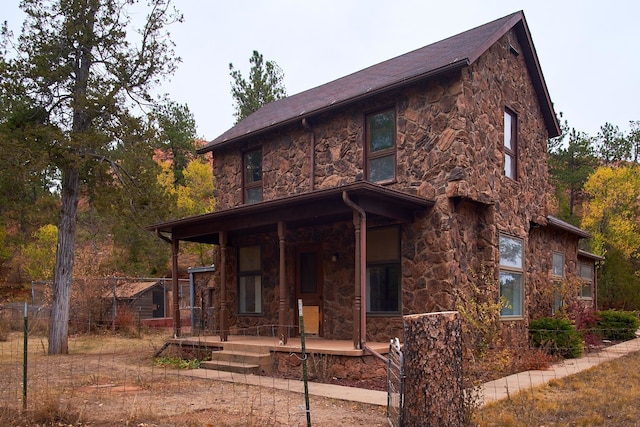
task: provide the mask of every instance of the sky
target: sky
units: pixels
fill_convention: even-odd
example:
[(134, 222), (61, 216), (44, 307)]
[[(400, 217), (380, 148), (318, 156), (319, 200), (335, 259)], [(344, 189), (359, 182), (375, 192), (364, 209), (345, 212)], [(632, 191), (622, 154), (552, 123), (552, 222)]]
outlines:
[[(177, 72), (157, 90), (180, 104), (187, 104), (196, 119), (198, 137), (211, 141), (234, 125), (229, 63), (248, 77), (252, 52), (257, 49), (267, 60), (276, 62), (284, 72), (284, 84), (290, 96), (518, 11), (524, 11), (551, 98), (557, 112), (561, 112), (571, 127), (595, 137), (601, 125), (610, 122), (627, 133), (630, 120), (640, 120), (640, 2), (636, 0), (521, 0), (458, 0), (454, 1), (404, 0), (387, 1), (371, 0), (320, 0), (312, 1), (290, 0), (173, 0), (184, 16), (184, 22), (169, 27), (177, 54), (183, 59)], [(0, 22), (6, 20), (17, 35), (22, 21), (16, 0), (3, 0)]]

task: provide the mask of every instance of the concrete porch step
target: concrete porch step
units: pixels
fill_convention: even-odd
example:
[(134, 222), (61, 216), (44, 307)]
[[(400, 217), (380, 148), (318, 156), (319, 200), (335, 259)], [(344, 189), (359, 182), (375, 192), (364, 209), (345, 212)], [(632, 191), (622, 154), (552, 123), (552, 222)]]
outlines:
[(200, 363), (200, 368), (203, 369), (217, 370), (219, 371), (232, 372), (242, 374), (251, 374), (260, 375), (260, 365), (253, 364), (249, 364), (216, 360), (211, 361), (205, 361)]
[(248, 373), (259, 374), (271, 372), (272, 356), (269, 351), (261, 348), (251, 347), (246, 348), (231, 346), (230, 350), (225, 343), (223, 350), (213, 351), (212, 356), (210, 361), (202, 362), (200, 366), (205, 369), (211, 369), (246, 374)]

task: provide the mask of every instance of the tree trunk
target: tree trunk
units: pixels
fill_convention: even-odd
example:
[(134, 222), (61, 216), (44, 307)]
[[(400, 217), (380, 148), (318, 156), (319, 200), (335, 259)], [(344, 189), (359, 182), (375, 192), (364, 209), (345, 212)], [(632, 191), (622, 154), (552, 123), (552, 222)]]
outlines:
[(58, 244), (56, 254), (56, 263), (54, 273), (53, 297), (49, 331), (49, 341), (48, 354), (68, 354), (68, 334), (71, 290), (74, 261), (74, 248), (76, 228), (76, 220), (79, 195), (79, 172), (71, 166), (63, 170), (62, 193), (62, 203), (58, 226)]

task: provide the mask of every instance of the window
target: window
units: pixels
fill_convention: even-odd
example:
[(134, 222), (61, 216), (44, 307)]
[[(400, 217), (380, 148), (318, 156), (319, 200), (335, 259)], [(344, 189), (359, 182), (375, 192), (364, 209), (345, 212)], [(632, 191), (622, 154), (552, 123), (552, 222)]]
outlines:
[(523, 302), (523, 240), (517, 238), (504, 235), (500, 235), (499, 241), (500, 261), (500, 297), (505, 299), (505, 305), (501, 311), (501, 317), (520, 317), (524, 314), (522, 310)]
[(253, 314), (262, 312), (262, 295), (261, 272), (261, 251), (259, 246), (251, 246), (249, 247), (243, 247), (239, 248), (238, 261), (239, 266), (238, 271), (238, 290), (239, 312), (245, 314)]
[(564, 277), (564, 254), (555, 252), (553, 254), (553, 258), (552, 275), (555, 280), (554, 283), (554, 297), (552, 309), (552, 313), (554, 314), (559, 311), (562, 306), (563, 302), (562, 293), (562, 280)]
[(580, 298), (586, 298), (591, 299), (593, 296), (594, 270), (594, 264), (578, 262), (578, 275), (583, 282), (580, 291)]
[(396, 137), (395, 124), (395, 114), (394, 110), (388, 110), (370, 115), (366, 117), (367, 163), (367, 172), (368, 180), (374, 182), (380, 182), (391, 181), (395, 179), (396, 159), (395, 141)]
[(504, 175), (516, 181), (517, 177), (517, 116), (509, 110), (505, 110), (504, 115)]
[(391, 314), (400, 313), (401, 274), (400, 269), (400, 236), (398, 227), (372, 229), (367, 231), (366, 309), (368, 313)]
[(262, 149), (257, 149), (245, 153), (243, 157), (243, 167), (244, 173), (243, 177), (244, 193), (244, 201), (248, 204), (254, 203), (262, 201)]

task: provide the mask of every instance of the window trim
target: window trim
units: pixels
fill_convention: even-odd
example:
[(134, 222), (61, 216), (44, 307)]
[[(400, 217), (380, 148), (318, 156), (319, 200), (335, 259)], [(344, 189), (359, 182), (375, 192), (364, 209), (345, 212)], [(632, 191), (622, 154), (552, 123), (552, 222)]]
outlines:
[[(579, 291), (579, 299), (584, 300), (588, 300), (590, 301), (594, 299), (595, 272), (595, 264), (581, 261), (578, 261), (577, 266), (578, 279), (583, 283)], [(588, 266), (591, 273), (591, 278), (586, 278), (580, 274), (581, 271), (580, 266)], [(582, 293), (583, 288), (587, 286), (587, 284), (590, 288), (590, 296), (583, 296)]]
[[(242, 196), (243, 204), (250, 204), (257, 203), (263, 201), (263, 179), (264, 181), (263, 172), (263, 155), (262, 146), (258, 147), (255, 147), (242, 152)], [(254, 181), (247, 183), (246, 177), (247, 159), (247, 154), (259, 152), (261, 161), (260, 164), (260, 171), (261, 179), (258, 181)], [(260, 188), (260, 200), (250, 202), (248, 199), (248, 190)]]
[[(264, 290), (262, 269), (263, 265), (262, 260), (262, 247), (259, 245), (248, 245), (244, 246), (238, 247), (237, 258), (237, 303), (238, 315), (247, 316), (261, 316), (264, 314), (263, 297), (263, 290)], [(241, 296), (241, 277), (260, 277), (260, 311), (242, 311)], [(249, 270), (243, 271), (241, 268), (241, 250), (247, 248), (257, 247), (259, 252), (259, 270)]]
[[(504, 152), (503, 163), (503, 175), (511, 180), (518, 181), (518, 116), (516, 112), (505, 106), (503, 120), (503, 133), (504, 133), (502, 146)], [(510, 116), (510, 136), (511, 148), (507, 148), (506, 141), (507, 130), (506, 127), (506, 116)], [(511, 159), (511, 169), (513, 177), (506, 174), (507, 157)]]
[[(390, 229), (395, 229), (397, 232), (397, 253), (398, 258), (393, 260), (380, 260), (373, 262), (366, 261), (366, 269), (365, 274), (367, 278), (366, 281), (366, 301), (364, 309), (365, 309), (367, 316), (376, 317), (383, 317), (396, 316), (402, 314), (402, 256), (401, 249), (402, 231), (399, 225), (389, 225), (367, 229), (367, 235), (372, 231)], [(369, 309), (371, 301), (369, 297), (371, 288), (368, 278), (369, 278), (369, 268), (378, 266), (398, 266), (398, 294), (397, 298), (398, 304), (397, 309), (392, 311), (370, 311)], [(369, 253), (367, 249), (367, 258)], [(369, 241), (368, 236), (367, 237), (367, 241)]]
[[(499, 259), (498, 263), (499, 269), (499, 298), (502, 298), (501, 286), (502, 286), (500, 281), (502, 272), (518, 274), (521, 276), (520, 291), (520, 314), (515, 315), (503, 314), (501, 308), (500, 317), (501, 320), (520, 320), (524, 318), (525, 314), (525, 252), (525, 240), (524, 238), (511, 235), (504, 233), (499, 233), (498, 240), (498, 251)], [(502, 258), (500, 255), (500, 238), (502, 237), (519, 241), (521, 244), (521, 263), (520, 268), (502, 264)]]
[[(397, 114), (395, 106), (391, 106), (366, 113), (364, 119), (364, 172), (367, 181), (379, 184), (388, 184), (396, 182), (398, 173), (397, 168), (398, 163), (397, 152)], [(373, 152), (369, 148), (370, 143), (369, 118), (376, 115), (382, 114), (389, 112), (393, 113), (394, 138), (392, 147), (387, 148)], [(393, 174), (391, 178), (378, 181), (371, 181), (371, 168), (370, 166), (371, 160), (383, 159), (387, 157), (393, 157), (394, 161)]]

